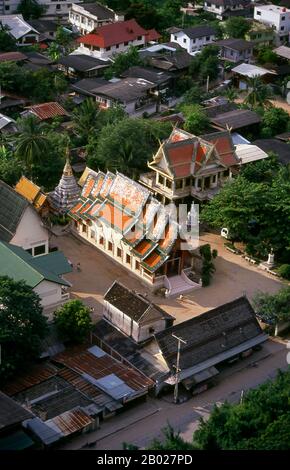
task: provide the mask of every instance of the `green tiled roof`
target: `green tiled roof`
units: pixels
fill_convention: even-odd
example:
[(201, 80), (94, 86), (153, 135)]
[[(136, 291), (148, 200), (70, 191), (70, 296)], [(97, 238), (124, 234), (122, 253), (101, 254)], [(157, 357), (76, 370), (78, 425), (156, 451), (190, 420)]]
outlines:
[(64, 255), (60, 252), (54, 252), (37, 258), (33, 257), (26, 251), (19, 247), (0, 241), (0, 276), (8, 276), (17, 281), (23, 280), (33, 288), (38, 285), (41, 281), (45, 280), (57, 283), (63, 285), (69, 286), (68, 282), (60, 278), (59, 276), (72, 270)]
[(2, 181), (0, 181), (0, 239), (7, 242), (11, 240), (16, 233), (17, 227), (20, 221), (24, 211), (29, 204), (27, 201), (9, 186)]

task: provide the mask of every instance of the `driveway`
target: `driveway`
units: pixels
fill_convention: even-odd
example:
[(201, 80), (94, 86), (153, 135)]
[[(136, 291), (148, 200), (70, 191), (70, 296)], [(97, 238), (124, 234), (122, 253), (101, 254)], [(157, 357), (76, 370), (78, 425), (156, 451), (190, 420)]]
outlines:
[[(95, 318), (102, 314), (102, 298), (114, 280), (118, 280), (130, 288), (143, 293), (147, 292), (149, 298), (176, 318), (176, 324), (245, 294), (251, 299), (258, 290), (273, 293), (280, 289), (283, 284), (279, 280), (260, 270), (255, 266), (251, 265), (240, 256), (233, 254), (225, 249), (223, 239), (218, 235), (207, 233), (201, 236), (200, 243), (210, 243), (211, 247), (218, 250), (218, 257), (215, 261), (216, 271), (209, 287), (199, 289), (183, 296), (182, 300), (176, 299), (167, 299), (148, 293), (148, 288), (141, 283), (139, 279), (94, 247), (84, 243), (70, 235), (56, 237), (52, 240), (74, 265), (74, 271), (64, 276), (73, 284), (71, 289), (72, 297), (79, 298), (94, 309)], [(81, 266), (81, 272), (77, 271), (76, 266), (79, 262)]]

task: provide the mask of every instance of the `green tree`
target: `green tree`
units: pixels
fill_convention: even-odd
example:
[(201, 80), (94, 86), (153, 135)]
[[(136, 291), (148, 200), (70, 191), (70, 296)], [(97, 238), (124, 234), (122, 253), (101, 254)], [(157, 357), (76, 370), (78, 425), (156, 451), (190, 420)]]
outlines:
[(199, 251), (203, 261), (202, 268), (201, 277), (202, 275), (202, 286), (205, 287), (210, 285), (211, 279), (215, 271), (215, 267), (213, 261), (217, 256), (217, 254), (218, 254), (216, 250), (211, 250), (211, 248), (209, 244), (204, 244), (206, 245), (201, 246)]
[(267, 182), (270, 183), (272, 182), (280, 167), (277, 158), (276, 154), (269, 153), (269, 157), (265, 159), (250, 163), (242, 167), (240, 174), (250, 182), (259, 183)]
[(45, 160), (49, 144), (47, 137), (44, 133), (44, 124), (40, 123), (36, 117), (32, 116), (28, 116), (18, 120), (19, 135), (17, 136), (15, 154), (18, 159), (24, 163), (30, 175), (31, 175), (32, 171), (34, 165)]
[(257, 62), (262, 65), (265, 64), (276, 64), (279, 62), (279, 58), (275, 52), (274, 52), (270, 46), (261, 46), (257, 51)]
[(61, 50), (60, 45), (55, 42), (52, 42), (49, 46), (47, 50), (47, 53), (50, 59), (54, 61), (56, 61), (60, 58), (61, 54)]
[(37, 19), (44, 14), (47, 8), (47, 7), (38, 3), (37, 0), (21, 0), (18, 6), (16, 12), (22, 14), (25, 20), (26, 19)]
[(192, 60), (189, 70), (190, 74), (196, 79), (197, 78), (202, 81), (206, 81), (207, 77), (211, 80), (217, 79), (218, 75), (218, 67), (219, 63), (218, 54), (219, 49), (218, 46), (213, 45), (209, 45), (203, 48), (200, 53), (195, 56)]
[(131, 45), (127, 52), (119, 53), (113, 57), (113, 62), (111, 66), (105, 70), (104, 75), (105, 79), (110, 79), (114, 76), (119, 77), (124, 71), (133, 66), (142, 65), (142, 59), (141, 59), (137, 48)]
[(272, 91), (269, 85), (264, 84), (259, 76), (255, 76), (248, 79), (248, 92), (244, 102), (247, 105), (251, 108), (259, 108), (257, 107), (263, 108), (268, 107), (272, 104), (269, 101), (272, 95)]
[(281, 277), (285, 279), (290, 280), (290, 264), (282, 264), (278, 269), (278, 273)]
[(16, 49), (16, 42), (14, 38), (9, 34), (9, 28), (1, 23), (0, 26), (0, 51), (3, 52), (8, 52), (12, 51)]
[(199, 104), (207, 98), (207, 96), (205, 92), (203, 92), (198, 84), (195, 83), (185, 92), (182, 98), (182, 104), (190, 105), (195, 104)]
[(202, 107), (196, 104), (194, 105), (185, 105), (180, 107), (186, 119), (185, 121), (184, 128), (187, 131), (195, 135), (200, 135), (206, 130), (209, 125), (209, 119), (206, 114)]
[(233, 38), (244, 38), (246, 34), (250, 29), (251, 25), (251, 23), (244, 18), (242, 17), (230, 17), (225, 23), (225, 31), (228, 37)]
[(69, 50), (69, 47), (72, 41), (72, 37), (70, 32), (63, 27), (61, 26), (60, 25), (57, 29), (55, 38), (55, 42), (59, 45), (61, 46), (62, 50), (65, 54), (67, 54)]
[(261, 136), (264, 138), (268, 138), (273, 137), (276, 135), (287, 131), (289, 124), (289, 114), (284, 110), (280, 108), (271, 107), (271, 108), (265, 110), (262, 118), (261, 127)]
[(81, 343), (87, 339), (88, 335), (92, 328), (92, 324), (90, 314), (90, 309), (86, 306), (79, 300), (71, 300), (65, 304), (59, 309), (55, 312), (54, 317), (55, 323), (60, 333), (64, 338), (76, 343)]
[(139, 25), (146, 29), (152, 29), (157, 27), (162, 21), (162, 17), (155, 7), (153, 3), (145, 3), (141, 1), (136, 0), (136, 1), (133, 0), (130, 4), (126, 11), (125, 19), (135, 19)]
[(193, 438), (194, 445), (203, 450), (231, 450), (254, 449), (267, 450), (290, 449), (289, 432), (289, 425), (290, 405), (289, 401), (290, 389), (290, 372), (288, 371), (283, 373), (279, 372), (275, 380), (266, 382), (255, 389), (250, 390), (244, 397), (243, 401), (238, 404), (230, 404), (226, 402), (221, 406), (215, 406), (207, 421), (202, 419), (200, 425)]
[(6, 145), (0, 145), (0, 180), (2, 180), (11, 186), (15, 185), (19, 179), (22, 171), (21, 164), (15, 157), (13, 151)]
[(257, 314), (261, 318), (266, 322), (272, 323), (276, 323), (278, 321), (288, 321), (290, 318), (290, 286), (287, 286), (280, 289), (277, 293), (273, 294), (259, 292), (254, 296), (253, 301), (254, 306)]
[(42, 314), (42, 309), (39, 296), (23, 281), (15, 281), (5, 276), (0, 278), (0, 306), (1, 304), (0, 327), (1, 360), (0, 367), (0, 383), (28, 365), (28, 363), (38, 356), (40, 350), (41, 340), (46, 336), (47, 330), (47, 320)]
[(74, 124), (74, 128), (76, 132), (82, 140), (82, 141), (87, 142), (89, 136), (97, 129), (98, 125), (98, 119), (101, 111), (99, 107), (93, 98), (87, 98), (82, 104), (75, 108), (72, 114), (72, 119)]
[(153, 440), (149, 447), (150, 450), (165, 450), (163, 451), (180, 450), (184, 451), (187, 450), (196, 450), (195, 446), (192, 443), (184, 441), (185, 440), (181, 438), (180, 433), (175, 431), (170, 424), (162, 430), (163, 436), (163, 440), (155, 439)]
[[(88, 158), (88, 164), (92, 169), (114, 170), (118, 168), (116, 162), (121, 162), (120, 165), (127, 176), (134, 176), (147, 169), (147, 160), (150, 159), (159, 146), (159, 141), (167, 137), (170, 133), (171, 126), (167, 123), (143, 119), (137, 119), (125, 118), (119, 122), (107, 125), (102, 128), (97, 139), (97, 143), (95, 147), (91, 144), (88, 146), (90, 151)], [(126, 166), (122, 161), (126, 156), (130, 155), (130, 160)]]

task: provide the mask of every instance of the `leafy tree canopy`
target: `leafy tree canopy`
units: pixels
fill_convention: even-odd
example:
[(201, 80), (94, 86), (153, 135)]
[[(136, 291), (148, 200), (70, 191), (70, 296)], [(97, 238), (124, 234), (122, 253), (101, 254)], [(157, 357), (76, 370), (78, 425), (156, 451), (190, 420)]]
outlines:
[(289, 115), (286, 111), (281, 108), (269, 107), (271, 108), (266, 109), (263, 115), (261, 125), (261, 136), (264, 138), (268, 138), (273, 137), (278, 134), (285, 132), (290, 129), (289, 120)]
[(192, 76), (196, 79), (197, 78), (203, 81), (209, 77), (210, 80), (215, 80), (218, 76), (218, 62), (219, 64), (218, 54), (219, 48), (214, 45), (210, 45), (203, 48), (200, 53), (195, 56), (192, 61), (190, 65), (189, 71)]
[(0, 29), (0, 51), (3, 52), (8, 52), (12, 51), (16, 49), (16, 42), (14, 38), (9, 34), (9, 29), (7, 26), (3, 26), (1, 22)]
[(55, 312), (54, 317), (55, 323), (59, 331), (63, 337), (77, 343), (82, 342), (87, 338), (90, 331), (91, 331), (92, 325), (90, 314), (90, 309), (86, 306), (79, 300), (71, 300), (65, 304), (59, 309)]
[(227, 35), (231, 38), (244, 38), (246, 34), (250, 29), (251, 25), (249, 21), (242, 17), (230, 17), (225, 23), (225, 31)]
[(209, 125), (209, 119), (206, 114), (202, 107), (197, 104), (191, 105), (182, 105), (181, 110), (186, 118), (184, 126), (185, 130), (195, 135), (200, 135), (205, 132), (205, 131)]
[(142, 61), (138, 52), (137, 48), (131, 45), (127, 52), (120, 53), (115, 56), (113, 60), (114, 60), (112, 64), (109, 68), (105, 70), (104, 75), (105, 79), (110, 79), (114, 76), (119, 77), (124, 71), (133, 66), (142, 65)]
[(113, 171), (117, 169), (129, 176), (134, 177), (147, 169), (147, 160), (151, 159), (154, 152), (158, 149), (159, 141), (167, 137), (170, 133), (171, 128), (170, 124), (151, 120), (126, 118), (114, 124), (109, 124), (103, 127), (100, 132), (97, 141), (96, 146), (89, 145), (89, 154), (88, 165), (94, 169), (100, 169)]
[(0, 336), (1, 352), (0, 375), (0, 383), (11, 376), (18, 370), (23, 369), (32, 360), (37, 357), (40, 350), (41, 341), (45, 336), (47, 332), (47, 320), (42, 314), (42, 309), (39, 296), (23, 281), (17, 282), (5, 276), (0, 278)]
[(279, 321), (286, 321), (290, 320), (290, 286), (286, 286), (281, 289), (278, 293), (274, 294), (259, 292), (254, 296), (253, 301), (255, 309), (258, 315), (267, 323), (273, 324)]
[(44, 14), (47, 8), (45, 5), (41, 5), (36, 1), (38, 0), (21, 0), (18, 6), (16, 12), (22, 14), (25, 20), (26, 19), (37, 19)]
[(262, 65), (265, 64), (275, 64), (279, 63), (280, 59), (270, 46), (261, 46), (257, 51), (257, 59), (258, 63)]

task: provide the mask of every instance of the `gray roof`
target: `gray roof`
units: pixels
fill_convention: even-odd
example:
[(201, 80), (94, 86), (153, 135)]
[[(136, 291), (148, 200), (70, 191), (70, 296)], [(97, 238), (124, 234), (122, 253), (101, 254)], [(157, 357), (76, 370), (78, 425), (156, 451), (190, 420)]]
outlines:
[(8, 242), (12, 239), (16, 232), (18, 226), (25, 210), (29, 205), (28, 201), (21, 196), (9, 186), (7, 184), (0, 180), (0, 240)]
[(143, 96), (145, 96), (147, 91), (151, 89), (155, 86), (153, 83), (146, 80), (133, 78), (129, 78), (120, 80), (115, 82), (107, 82), (107, 84), (99, 87), (91, 91), (96, 95), (100, 95), (105, 96), (118, 101), (124, 102), (128, 102), (133, 101)]
[(88, 78), (86, 79), (82, 79), (71, 85), (71, 88), (78, 92), (86, 95), (93, 96), (94, 94), (92, 91), (105, 84), (107, 84), (107, 81), (102, 78)]
[(136, 322), (140, 323), (155, 319), (168, 319), (173, 320), (173, 317), (138, 293), (130, 290), (118, 282), (116, 280), (105, 295), (103, 299)]
[(215, 29), (211, 26), (205, 25), (199, 25), (201, 26), (190, 27), (180, 30), (185, 34), (189, 37), (189, 38), (194, 39), (201, 37), (215, 35), (216, 33)]
[(237, 299), (165, 330), (155, 335), (156, 340), (165, 360), (173, 373), (174, 371), (174, 364), (176, 363), (177, 341), (172, 335), (173, 334), (186, 341), (186, 344), (181, 343), (181, 348), (180, 365), (181, 369), (187, 369), (199, 364), (243, 344), (257, 337), (261, 336), (262, 332), (253, 310), (249, 302), (246, 297), (241, 297)]
[(114, 12), (107, 7), (98, 3), (81, 3), (77, 5), (80, 6), (93, 15), (94, 15), (100, 20), (110, 19), (114, 19)]
[(20, 424), (25, 420), (31, 418), (33, 415), (27, 410), (21, 406), (16, 402), (12, 399), (0, 391), (0, 430), (19, 424)]
[(253, 111), (245, 109), (234, 109), (236, 110), (229, 111), (218, 115), (210, 119), (211, 123), (221, 128), (225, 129), (230, 128), (233, 130), (242, 128), (251, 125), (260, 123), (261, 119), (259, 115)]
[(111, 64), (109, 62), (99, 59), (83, 54), (71, 54), (73, 55), (64, 56), (59, 59), (58, 63), (66, 67), (70, 67), (79, 72), (84, 72), (100, 68), (107, 67)]
[(27, 21), (28, 23), (40, 33), (52, 32), (56, 32), (59, 26), (58, 23), (50, 20), (36, 19), (32, 19)]
[(216, 45), (225, 47), (238, 51), (242, 51), (253, 48), (254, 47), (254, 43), (250, 41), (247, 41), (243, 39), (239, 39), (229, 38), (230, 39), (226, 39), (219, 41), (215, 42)]
[(170, 80), (171, 79), (171, 75), (160, 70), (148, 67), (132, 66), (124, 72), (123, 72), (121, 76), (126, 78), (127, 77), (131, 77), (144, 79), (149, 81), (157, 85), (164, 83)]
[(278, 157), (278, 161), (282, 164), (287, 166), (290, 162), (290, 145), (286, 143), (282, 142), (277, 139), (259, 139), (252, 142), (266, 152), (268, 153), (271, 152), (275, 153)]
[(168, 71), (183, 70), (189, 67), (193, 59), (191, 55), (185, 50), (179, 47), (175, 43), (175, 50), (173, 51), (163, 48), (165, 49), (155, 52), (146, 51), (141, 51), (140, 54), (143, 59), (152, 66), (158, 69), (166, 70)]
[(204, 110), (209, 118), (213, 118), (224, 113), (238, 109), (238, 107), (235, 103), (231, 102), (227, 102), (227, 103), (220, 104), (208, 106), (205, 107)]

